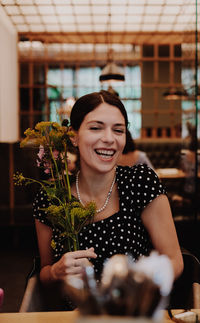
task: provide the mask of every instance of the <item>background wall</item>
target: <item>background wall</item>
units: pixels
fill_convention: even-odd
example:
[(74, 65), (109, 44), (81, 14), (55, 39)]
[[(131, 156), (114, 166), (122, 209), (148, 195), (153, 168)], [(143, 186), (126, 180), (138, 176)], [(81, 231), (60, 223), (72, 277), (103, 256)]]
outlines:
[(18, 76), (17, 53), (17, 34), (10, 22), (8, 18), (5, 14), (2, 8), (0, 7), (0, 68), (0, 142), (13, 142), (17, 141), (19, 137), (18, 132)]

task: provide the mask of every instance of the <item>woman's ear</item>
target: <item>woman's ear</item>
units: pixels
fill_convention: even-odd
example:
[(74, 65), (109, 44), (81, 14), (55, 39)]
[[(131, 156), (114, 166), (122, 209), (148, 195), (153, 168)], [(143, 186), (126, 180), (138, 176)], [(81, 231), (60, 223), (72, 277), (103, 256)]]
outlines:
[(70, 138), (71, 141), (73, 146), (76, 147), (78, 146), (78, 136), (77, 132), (73, 131), (74, 133), (73, 137)]

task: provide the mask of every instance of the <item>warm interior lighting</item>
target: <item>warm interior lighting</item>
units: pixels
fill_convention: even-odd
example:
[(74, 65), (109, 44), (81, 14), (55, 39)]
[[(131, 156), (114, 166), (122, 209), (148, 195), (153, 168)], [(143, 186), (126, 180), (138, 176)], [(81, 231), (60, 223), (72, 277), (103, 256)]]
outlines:
[(99, 79), (101, 83), (108, 83), (125, 81), (125, 77), (123, 73), (123, 70), (113, 62), (108, 62), (106, 66), (103, 69)]
[(109, 84), (113, 82), (121, 82), (125, 81), (125, 77), (122, 69), (114, 63), (113, 51), (111, 39), (111, 6), (109, 6), (109, 10), (107, 28), (107, 64), (103, 69), (99, 78), (100, 82), (103, 83), (109, 83)]
[(189, 96), (186, 90), (185, 89), (175, 88), (169, 88), (168, 90), (163, 93), (163, 96), (165, 100), (185, 100), (189, 99)]

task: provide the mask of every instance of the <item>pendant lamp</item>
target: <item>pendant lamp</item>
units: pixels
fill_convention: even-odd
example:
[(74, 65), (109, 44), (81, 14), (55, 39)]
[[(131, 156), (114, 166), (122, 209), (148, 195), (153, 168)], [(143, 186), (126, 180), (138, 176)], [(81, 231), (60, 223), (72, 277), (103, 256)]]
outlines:
[(108, 61), (107, 65), (104, 67), (101, 73), (100, 78), (99, 77), (100, 82), (105, 83), (120, 82), (125, 81), (125, 77), (123, 73), (123, 70), (112, 61)]
[(185, 89), (178, 88), (172, 87), (173, 88), (169, 88), (167, 91), (166, 90), (163, 94), (164, 99), (167, 100), (187, 100), (189, 99), (189, 95)]
[(113, 50), (111, 44), (111, 8), (109, 8), (108, 22), (107, 25), (107, 64), (103, 69), (99, 78), (100, 82), (102, 83), (106, 83), (121, 82), (125, 81), (125, 78), (124, 73), (122, 68), (115, 64), (115, 63), (113, 59)]

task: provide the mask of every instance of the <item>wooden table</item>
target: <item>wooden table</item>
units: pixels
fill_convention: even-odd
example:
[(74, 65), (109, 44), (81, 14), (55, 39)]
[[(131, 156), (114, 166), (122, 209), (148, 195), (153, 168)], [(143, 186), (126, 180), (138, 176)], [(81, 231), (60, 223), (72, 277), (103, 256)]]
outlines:
[[(155, 171), (157, 174), (159, 178), (164, 179), (183, 179), (187, 176), (186, 175), (181, 169), (175, 168), (158, 168), (160, 169), (156, 169)], [(198, 173), (198, 178), (200, 178), (200, 170)]]
[(155, 170), (159, 178), (163, 179), (167, 178), (165, 179), (170, 179), (185, 178), (185, 174), (181, 169), (173, 168), (166, 168), (162, 169), (157, 169)]
[[(0, 313), (0, 323), (75, 323), (79, 315), (78, 311), (74, 311), (70, 312), (64, 311), (66, 312), (44, 312), (22, 313)], [(170, 323), (174, 322), (169, 318), (167, 311), (164, 314), (164, 318), (163, 323)], [(182, 312), (182, 310), (172, 310), (173, 314), (176, 314)], [(195, 310), (193, 311), (199, 315), (200, 318), (200, 310)]]

